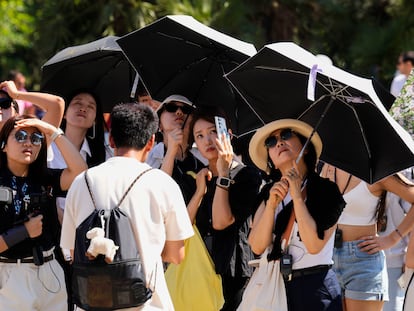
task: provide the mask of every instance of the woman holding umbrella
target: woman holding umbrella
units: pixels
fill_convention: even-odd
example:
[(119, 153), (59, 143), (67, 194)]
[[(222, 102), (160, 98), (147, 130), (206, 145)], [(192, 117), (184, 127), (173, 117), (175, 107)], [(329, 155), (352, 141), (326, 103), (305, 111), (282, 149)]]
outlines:
[(270, 183), (263, 187), (260, 196), (262, 202), (255, 214), (249, 238), (249, 242), (255, 254), (263, 254), (267, 247), (272, 246), (272, 250), (267, 260), (276, 260), (282, 258), (281, 238), (288, 225), (292, 212), (295, 218), (287, 253), (292, 256), (292, 271), (289, 278), (285, 279), (288, 309), (292, 311), (303, 310), (342, 310), (340, 287), (334, 273), (331, 268), (335, 229), (337, 220), (344, 206), (344, 202), (337, 186), (328, 180), (318, 176), (314, 170), (322, 149), (322, 142), (319, 136), (315, 131), (310, 141), (306, 141), (314, 129), (302, 121), (291, 119), (282, 119), (268, 124), (257, 130), (250, 143), (249, 150), (252, 161), (261, 169), (277, 177), (275, 182)]
[(334, 250), (334, 268), (340, 282), (344, 295), (344, 303), (348, 311), (370, 310), (375, 311), (382, 310), (384, 301), (388, 300), (388, 286), (387, 269), (383, 250), (392, 247), (411, 231), (414, 225), (414, 211), (412, 207), (403, 220), (390, 234), (379, 237), (377, 233), (377, 219), (381, 219), (384, 211), (380, 204), (384, 203), (383, 195), (387, 191), (395, 194), (414, 205), (414, 186), (404, 176), (397, 174), (390, 176), (370, 185), (349, 173), (327, 164), (321, 170), (321, 175), (336, 183), (341, 191), (346, 202), (346, 206), (338, 222), (338, 231), (342, 237), (342, 242)]

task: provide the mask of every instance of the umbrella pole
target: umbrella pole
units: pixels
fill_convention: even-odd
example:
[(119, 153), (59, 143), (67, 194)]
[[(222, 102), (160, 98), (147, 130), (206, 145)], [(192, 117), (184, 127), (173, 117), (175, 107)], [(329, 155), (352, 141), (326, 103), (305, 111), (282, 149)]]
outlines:
[(317, 130), (319, 126), (326, 114), (330, 107), (334, 101), (334, 96), (331, 96), (329, 101), (323, 112), (316, 125), (314, 126), (312, 131), (310, 135), (307, 139), (305, 143), (296, 160), (296, 163), (298, 163), (301, 159), (302, 158), (304, 153), (314, 134)]

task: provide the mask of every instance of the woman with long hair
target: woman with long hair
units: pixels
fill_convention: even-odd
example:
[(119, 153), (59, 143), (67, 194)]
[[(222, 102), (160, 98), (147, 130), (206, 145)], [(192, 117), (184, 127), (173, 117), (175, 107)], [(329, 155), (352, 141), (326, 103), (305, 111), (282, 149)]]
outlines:
[[(59, 227), (55, 204), (55, 196), (68, 189), (75, 177), (88, 167), (85, 163), (78, 152), (58, 128), (50, 124), (28, 115), (10, 117), (4, 125), (0, 133), (0, 183), (3, 196), (0, 203), (0, 304), (4, 310), (31, 310), (35, 308), (41, 310), (67, 310), (66, 292), (63, 271), (54, 257), (54, 249), (58, 244)], [(67, 164), (67, 169), (47, 169), (47, 153), (46, 138), (50, 141), (55, 143), (64, 157)]]
[(382, 310), (384, 302), (388, 300), (388, 279), (384, 250), (393, 246), (412, 230), (414, 223), (414, 211), (412, 207), (403, 220), (391, 233), (378, 237), (377, 219), (382, 217), (377, 213), (383, 199), (383, 195), (385, 191), (391, 192), (414, 205), (414, 187), (403, 175), (397, 174), (390, 176), (370, 185), (349, 173), (333, 166), (326, 164), (322, 167), (321, 175), (336, 183), (341, 191), (346, 202), (346, 206), (338, 222), (338, 230), (342, 238), (342, 246), (334, 249), (334, 269), (341, 284), (345, 306), (347, 311), (359, 310), (376, 311)]
[(295, 220), (293, 227), (286, 254), (291, 256), (291, 263), (286, 270), (292, 269), (290, 274), (286, 273), (285, 282), (288, 310), (292, 311), (307, 310), (342, 310), (340, 288), (335, 274), (331, 268), (334, 242), (334, 234), (337, 220), (344, 206), (344, 202), (337, 186), (328, 180), (322, 178), (315, 172), (316, 164), (322, 150), (322, 142), (316, 131), (307, 144), (307, 140), (314, 129), (304, 122), (292, 119), (282, 119), (270, 123), (257, 130), (250, 143), (249, 150), (252, 161), (261, 169), (271, 174), (275, 179), (263, 187), (260, 196), (260, 205), (254, 216), (252, 227), (249, 237), (249, 242), (255, 254), (262, 255), (268, 247), (272, 248), (267, 260), (280, 260), (284, 254), (282, 250), (282, 234), (287, 230), (289, 219), (293, 216)]

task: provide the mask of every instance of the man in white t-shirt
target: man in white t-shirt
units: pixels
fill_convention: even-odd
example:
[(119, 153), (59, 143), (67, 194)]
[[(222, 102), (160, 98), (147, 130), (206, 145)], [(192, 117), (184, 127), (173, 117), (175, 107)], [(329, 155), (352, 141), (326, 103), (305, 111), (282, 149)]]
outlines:
[[(157, 169), (153, 169), (142, 175), (126, 196), (120, 207), (130, 218), (136, 241), (140, 253), (149, 287), (153, 290), (153, 296), (139, 310), (174, 310), (165, 281), (162, 262), (180, 263), (184, 257), (184, 240), (193, 235), (192, 227), (180, 189), (173, 179), (162, 171)], [(158, 118), (151, 108), (141, 104), (122, 104), (115, 106), (111, 114), (111, 122), (110, 143), (114, 150), (114, 156), (102, 164), (88, 170), (88, 180), (97, 205), (111, 207), (117, 204), (133, 180), (142, 172), (151, 167), (144, 162), (154, 144), (155, 134), (158, 128)], [(82, 173), (73, 182), (67, 196), (62, 228), (61, 247), (74, 250), (76, 228), (93, 212), (94, 208)], [(136, 308), (122, 310), (137, 310)]]
[(392, 94), (396, 97), (398, 96), (401, 90), (404, 85), (407, 78), (411, 72), (411, 71), (414, 67), (414, 51), (407, 51), (401, 54), (400, 54), (396, 65), (397, 71), (392, 81), (390, 89), (391, 94)]

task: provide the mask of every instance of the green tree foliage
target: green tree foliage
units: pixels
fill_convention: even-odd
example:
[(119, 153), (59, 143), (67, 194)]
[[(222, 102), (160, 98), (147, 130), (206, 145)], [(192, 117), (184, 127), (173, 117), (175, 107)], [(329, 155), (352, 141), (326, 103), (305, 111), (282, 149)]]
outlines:
[(395, 61), (401, 51), (414, 49), (414, 1), (410, 0), (219, 0), (50, 0), (0, 0), (0, 11), (3, 17), (0, 27), (0, 73), (3, 77), (9, 69), (17, 67), (31, 77), (36, 87), (40, 80), (40, 67), (46, 60), (65, 47), (92, 41), (107, 35), (122, 35), (146, 25), (167, 14), (187, 14), (216, 29), (240, 39), (253, 43), (259, 49), (265, 44), (280, 41), (293, 41), (316, 54), (327, 54), (336, 65), (357, 74), (365, 76), (375, 75), (388, 86), (395, 69)]

